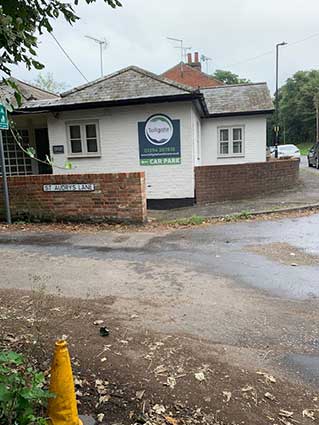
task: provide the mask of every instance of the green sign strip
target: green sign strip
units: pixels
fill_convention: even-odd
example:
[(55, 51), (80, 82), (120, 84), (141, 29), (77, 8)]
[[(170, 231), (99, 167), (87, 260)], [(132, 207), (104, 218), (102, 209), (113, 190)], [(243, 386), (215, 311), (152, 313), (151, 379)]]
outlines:
[(140, 161), (140, 165), (145, 166), (165, 165), (177, 165), (181, 164), (181, 158), (179, 157), (177, 158), (155, 158), (141, 159)]
[(4, 105), (2, 104), (0, 104), (0, 129), (3, 130), (8, 130), (9, 128), (9, 124), (6, 109)]

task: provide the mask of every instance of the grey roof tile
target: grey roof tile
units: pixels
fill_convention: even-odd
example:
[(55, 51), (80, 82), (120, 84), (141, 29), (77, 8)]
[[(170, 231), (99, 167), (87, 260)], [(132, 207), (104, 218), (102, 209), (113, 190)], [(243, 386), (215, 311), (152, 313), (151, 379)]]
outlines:
[[(55, 94), (39, 88), (33, 85), (19, 80), (14, 78), (10, 78), (18, 87), (21, 93), (22, 97), (22, 104), (26, 105), (25, 104), (30, 101), (35, 100), (59, 99), (59, 96)], [(14, 96), (14, 89), (10, 86), (1, 81), (0, 86), (0, 98), (1, 102), (6, 103), (8, 99), (8, 101), (14, 104), (16, 103)]]
[(253, 112), (270, 111), (274, 108), (270, 93), (266, 83), (256, 83), (254, 84), (248, 84), (232, 85), (218, 86), (201, 90), (204, 96), (207, 106), (209, 114), (213, 115), (216, 114), (227, 114), (238, 113)]
[(61, 94), (61, 98), (56, 100), (40, 101), (29, 102), (27, 106), (35, 108), (38, 107), (63, 106), (90, 103), (103, 102), (107, 102), (166, 96), (172, 96), (192, 94), (194, 90), (193, 88), (177, 83), (134, 66), (130, 66), (117, 72), (84, 85), (80, 86)]

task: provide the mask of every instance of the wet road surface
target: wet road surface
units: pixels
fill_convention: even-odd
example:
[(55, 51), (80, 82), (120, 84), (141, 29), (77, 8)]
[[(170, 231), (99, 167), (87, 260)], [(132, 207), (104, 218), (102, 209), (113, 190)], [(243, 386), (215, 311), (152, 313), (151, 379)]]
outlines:
[(249, 363), (259, 367), (271, 366), (276, 370), (305, 381), (319, 388), (318, 364), (319, 360), (319, 273), (319, 214), (307, 217), (274, 221), (245, 222), (233, 224), (202, 226), (171, 231), (117, 233), (113, 232), (101, 232), (96, 234), (44, 233), (21, 232), (15, 233), (0, 233), (1, 287), (21, 288), (28, 289), (39, 275), (44, 282), (48, 291), (54, 292), (58, 289), (67, 296), (83, 297), (90, 296), (113, 296), (116, 300), (112, 308), (118, 316), (128, 311), (142, 315), (144, 326), (155, 330), (192, 335), (226, 347), (225, 356), (230, 362)]

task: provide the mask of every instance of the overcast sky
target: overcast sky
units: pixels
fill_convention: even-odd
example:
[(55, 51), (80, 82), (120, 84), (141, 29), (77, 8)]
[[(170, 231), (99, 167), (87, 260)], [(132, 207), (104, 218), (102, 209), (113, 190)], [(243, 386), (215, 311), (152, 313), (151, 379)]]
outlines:
[[(211, 73), (217, 68), (230, 70), (253, 81), (267, 81), (272, 91), (274, 90), (275, 44), (282, 41), (287, 41), (289, 46), (281, 48), (280, 57), (280, 82), (282, 83), (297, 70), (319, 69), (319, 30), (318, 26), (319, 8), (319, 0), (221, 0), (122, 0), (123, 7), (113, 10), (101, 0), (89, 5), (80, 5), (76, 10), (81, 19), (72, 27), (61, 19), (54, 24), (54, 34), (89, 81), (100, 77), (99, 56), (99, 46), (84, 37), (88, 35), (108, 40), (109, 45), (103, 53), (104, 61), (104, 75), (129, 65), (137, 65), (159, 74), (179, 62), (180, 55), (179, 50), (174, 47), (176, 43), (166, 40), (167, 36), (184, 39), (186, 46), (191, 46), (193, 50), (212, 58), (210, 65)], [(65, 83), (71, 87), (84, 83), (83, 78), (67, 59), (49, 34), (44, 34), (40, 39), (39, 58), (45, 65), (45, 71), (52, 72), (56, 80)], [(30, 72), (20, 65), (13, 73), (17, 77), (29, 82), (36, 77), (37, 71)], [(264, 54), (266, 55), (253, 60), (247, 60)], [(300, 41), (311, 36), (307, 41)]]

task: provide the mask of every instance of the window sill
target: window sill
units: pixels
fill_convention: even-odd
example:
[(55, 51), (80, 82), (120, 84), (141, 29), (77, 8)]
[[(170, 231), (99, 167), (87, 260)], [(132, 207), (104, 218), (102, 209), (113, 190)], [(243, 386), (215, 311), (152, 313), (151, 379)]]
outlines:
[(243, 154), (238, 155), (232, 154), (234, 155), (219, 155), (218, 154), (217, 159), (238, 158), (243, 158), (246, 156)]
[(92, 155), (68, 155), (67, 158), (71, 160), (72, 159), (81, 159), (96, 158), (100, 158), (103, 156), (100, 154), (96, 154)]

